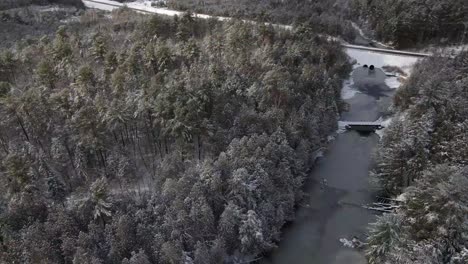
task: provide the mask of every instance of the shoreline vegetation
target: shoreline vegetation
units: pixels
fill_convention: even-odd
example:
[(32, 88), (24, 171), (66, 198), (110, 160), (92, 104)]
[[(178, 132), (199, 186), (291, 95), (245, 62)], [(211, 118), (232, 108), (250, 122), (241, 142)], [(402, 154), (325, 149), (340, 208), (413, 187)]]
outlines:
[(384, 135), (376, 152), (376, 167), (372, 174), (389, 195), (398, 196), (402, 203), (395, 213), (384, 214), (371, 227), (368, 243), (367, 253), (370, 263), (410, 264), (447, 263), (454, 264), (468, 263), (468, 166), (468, 148), (466, 144), (468, 137), (468, 127), (467, 114), (468, 96), (467, 92), (468, 84), (467, 72), (468, 66), (468, 52), (463, 52), (453, 59), (440, 57), (425, 59), (418, 64), (403, 87), (399, 89), (394, 99), (396, 116)]

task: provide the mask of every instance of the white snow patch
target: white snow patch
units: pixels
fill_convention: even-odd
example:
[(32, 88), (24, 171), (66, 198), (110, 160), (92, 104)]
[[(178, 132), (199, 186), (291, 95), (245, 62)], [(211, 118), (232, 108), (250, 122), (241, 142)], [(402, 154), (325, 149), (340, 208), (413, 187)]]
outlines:
[(340, 134), (346, 132), (347, 130), (346, 128), (347, 122), (343, 121), (338, 121), (338, 128), (336, 132), (338, 134)]
[(383, 127), (382, 129), (376, 130), (375, 134), (376, 133), (381, 139), (385, 133), (386, 130), (390, 125), (392, 121), (392, 118), (389, 118), (385, 119), (381, 118), (376, 122), (380, 122)]
[(385, 82), (388, 87), (392, 89), (396, 89), (400, 87), (401, 85), (401, 81), (400, 83), (399, 77), (389, 77), (385, 79)]
[(378, 68), (382, 68), (384, 66), (396, 66), (402, 69), (406, 74), (410, 75), (413, 65), (422, 58), (411, 56), (400, 55), (394, 54), (385, 54), (377, 51), (361, 50), (350, 48), (346, 48), (346, 53), (352, 58), (356, 59), (357, 63), (362, 64), (373, 65)]
[(439, 219), (438, 213), (437, 215), (435, 212), (429, 212), (429, 213), (425, 215), (425, 217), (428, 223), (433, 223)]
[(347, 100), (352, 98), (358, 93), (360, 93), (360, 91), (359, 91), (353, 87), (354, 83), (353, 79), (351, 77), (343, 82), (343, 87), (341, 91), (341, 97), (343, 100)]
[(354, 248), (354, 246), (353, 242), (345, 238), (340, 238), (339, 240), (343, 245), (344, 247), (353, 248)]
[(68, 23), (79, 22), (80, 20), (80, 18), (76, 16), (74, 16), (72, 17), (67, 18), (59, 21), (62, 23)]
[[(112, 11), (113, 10), (124, 6), (124, 5), (118, 2), (112, 1), (103, 0), (99, 0), (99, 2), (93, 2), (84, 0), (82, 1), (86, 7), (91, 8), (108, 11)], [(111, 6), (107, 4), (111, 4), (113, 6)]]
[(407, 200), (407, 196), (406, 192), (403, 192), (403, 193), (396, 197), (395, 200), (402, 202), (405, 202)]

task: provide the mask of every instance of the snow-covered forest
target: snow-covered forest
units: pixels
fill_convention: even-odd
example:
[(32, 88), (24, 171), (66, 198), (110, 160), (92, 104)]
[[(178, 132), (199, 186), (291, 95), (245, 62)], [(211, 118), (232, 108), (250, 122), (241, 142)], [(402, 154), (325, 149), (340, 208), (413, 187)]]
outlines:
[(225, 16), (248, 18), (263, 21), (286, 24), (292, 24), (296, 22), (308, 22), (314, 31), (341, 37), (349, 42), (353, 41), (359, 32), (352, 27), (351, 20), (363, 26), (366, 30), (367, 35), (372, 36), (379, 40), (389, 43), (399, 48), (409, 48), (417, 46), (422, 47), (427, 44), (442, 45), (468, 43), (468, 3), (464, 0), (349, 0), (290, 0), (286, 1), (272, 0), (167, 0), (167, 6), (174, 9)]
[(272, 0), (172, 0), (168, 0), (166, 5), (170, 8), (187, 11), (224, 16), (252, 19), (258, 21), (262, 21), (283, 24), (306, 23), (309, 25), (309, 29), (317, 33), (323, 33), (335, 36), (339, 36), (348, 41), (352, 41), (356, 36), (357, 32), (352, 26), (349, 20), (345, 19), (348, 10), (349, 1), (345, 0), (317, 0), (313, 1), (293, 0), (284, 1)]
[(406, 48), (421, 44), (459, 44), (468, 42), (468, 2), (464, 0), (363, 0), (354, 0), (352, 3), (353, 19), (360, 17), (361, 20), (366, 22), (370, 28), (374, 31), (377, 38), (383, 41), (390, 42), (401, 48)]
[[(310, 263), (314, 256), (311, 247), (333, 260), (342, 240), (359, 252), (351, 252), (372, 264), (468, 264), (468, 52), (460, 52), (457, 56), (420, 54), (388, 55), (389, 51), (359, 47), (346, 55), (341, 44), (360, 39), (367, 45), (375, 44), (371, 37), (401, 48), (425, 47), (429, 44), (458, 44), (468, 41), (467, 0), (317, 0), (182, 0), (154, 1), (169, 8), (186, 11), (185, 15), (172, 17), (137, 13), (126, 7), (107, 12), (83, 9), (82, 0), (0, 0), (0, 193), (0, 263), (121, 264), (178, 263), (190, 264), (251, 263), (287, 258), (299, 252), (297, 260)], [(358, 112), (353, 119), (378, 117), (385, 129), (377, 135), (338, 130), (338, 119), (353, 111)], [(367, 186), (369, 167), (378, 195), (389, 201), (388, 213), (375, 216), (376, 208), (365, 205), (376, 192)], [(285, 253), (276, 259), (269, 256), (291, 231), (296, 244), (287, 245)], [(365, 85), (375, 80), (375, 71), (366, 65), (371, 58), (382, 76), (381, 85)], [(361, 82), (367, 90), (361, 89), (350, 73), (355, 68), (366, 74)], [(335, 142), (350, 143), (333, 148), (341, 154), (333, 156), (324, 151)], [(193, 13), (232, 17), (223, 21), (213, 18), (199, 19)], [(374, 99), (372, 88), (388, 91), (388, 104), (379, 105), (387, 95), (383, 93)], [(406, 57), (412, 63), (419, 59), (416, 67), (392, 65)], [(329, 162), (330, 157), (341, 157), (358, 166)], [(354, 98), (341, 98), (343, 85), (353, 91)], [(285, 231), (285, 226), (295, 225), (295, 217), (300, 219), (302, 228)], [(342, 170), (317, 170), (321, 164), (333, 168), (341, 165)], [(388, 87), (387, 73), (400, 87)], [(349, 148), (355, 149), (356, 160), (347, 157)], [(293, 25), (285, 27), (253, 21)], [(366, 235), (363, 231), (375, 219)], [(326, 180), (327, 172), (334, 176)]]
[(459, 264), (468, 262), (468, 120), (468, 52), (464, 52), (455, 58), (436, 57), (422, 61), (415, 69), (407, 83), (397, 93), (394, 103), (397, 112), (395, 120), (386, 132), (376, 152), (376, 167), (373, 173), (387, 193), (398, 197), (403, 202), (396, 213), (383, 215), (372, 227), (369, 238), (368, 255), (371, 263), (416, 263), (420, 264), (439, 263)]
[(190, 15), (172, 18), (140, 15), (127, 9), (119, 9), (109, 15), (89, 10), (52, 33), (18, 42), (10, 49), (3, 49), (0, 58), (0, 194), (0, 263), (140, 263), (213, 263), (249, 261), (276, 245), (282, 225), (293, 217), (294, 207), (301, 195), (301, 185), (313, 162), (312, 153), (327, 144), (327, 137), (337, 129), (337, 116), (341, 108), (340, 89), (351, 68), (338, 43), (331, 43), (316, 35), (305, 25), (289, 31), (235, 21), (196, 20)]

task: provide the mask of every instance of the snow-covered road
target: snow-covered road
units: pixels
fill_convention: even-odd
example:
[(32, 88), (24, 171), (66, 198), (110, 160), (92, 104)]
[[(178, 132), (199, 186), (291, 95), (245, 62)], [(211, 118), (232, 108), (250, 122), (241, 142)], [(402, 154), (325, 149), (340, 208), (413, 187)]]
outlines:
[[(184, 12), (169, 9), (165, 8), (153, 7), (151, 6), (149, 1), (140, 1), (125, 3), (125, 4), (110, 0), (82, 0), (86, 7), (109, 11), (126, 6), (127, 7), (141, 13), (148, 13), (164, 15), (171, 16), (180, 16), (184, 14)], [(368, 51), (379, 53), (383, 53), (406, 56), (411, 57), (428, 57), (433, 55), (429, 53), (412, 52), (389, 49), (385, 49), (362, 46), (357, 45), (353, 45), (346, 43), (342, 43), (342, 46), (348, 49)], [(228, 17), (216, 16), (212, 16), (204, 14), (198, 14), (194, 13), (193, 16), (204, 19), (208, 19), (212, 18), (220, 20), (227, 20), (232, 19)], [(264, 23), (266, 24), (285, 29), (292, 29), (292, 26), (288, 25), (273, 24), (269, 23)], [(257, 23), (257, 22), (250, 20), (242, 20), (248, 23)]]
[[(169, 16), (182, 16), (185, 12), (175, 10), (167, 9), (169, 8), (152, 7), (148, 1), (138, 2), (120, 3), (116, 1), (108, 0), (82, 0), (86, 7), (91, 8), (108, 11), (123, 7), (127, 7), (138, 12), (150, 14), (157, 14)], [(231, 19), (232, 18), (219, 16), (213, 16), (204, 14), (192, 13), (195, 17), (203, 19), (215, 19), (223, 21)], [(292, 29), (292, 26), (286, 25), (274, 24), (268, 23), (264, 23), (266, 24), (285, 29)], [(243, 19), (245, 20), (241, 20), (248, 23), (257, 23), (256, 21), (248, 20)]]

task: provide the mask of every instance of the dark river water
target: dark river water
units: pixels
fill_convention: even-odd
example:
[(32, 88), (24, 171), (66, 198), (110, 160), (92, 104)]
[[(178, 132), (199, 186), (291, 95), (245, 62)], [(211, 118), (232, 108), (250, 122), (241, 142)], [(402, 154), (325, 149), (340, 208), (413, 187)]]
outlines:
[[(372, 154), (379, 140), (379, 136), (373, 133), (365, 135), (360, 134), (354, 131), (347, 131), (338, 134), (335, 140), (331, 142), (327, 151), (314, 168), (309, 182), (306, 183), (305, 190), (308, 195), (296, 211), (296, 219), (284, 230), (282, 239), (277, 249), (272, 252), (269, 256), (260, 262), (264, 264), (351, 264), (366, 263), (364, 255), (356, 250), (344, 247), (339, 238), (351, 240), (354, 236), (364, 240), (368, 224), (375, 219), (374, 213), (361, 206), (372, 202), (374, 196), (369, 181), (369, 171), (371, 167)], [(357, 92), (352, 97), (344, 100), (349, 104), (349, 111), (342, 113), (341, 121), (375, 121), (384, 116), (395, 90), (388, 87), (385, 82), (386, 76), (384, 72), (378, 68), (371, 72), (366, 68), (359, 66), (352, 73), (353, 84), (350, 88)], [(379, 61), (376, 66), (382, 67), (385, 61)], [(362, 65), (369, 62), (356, 60)], [(378, 60), (382, 59), (377, 55)]]

